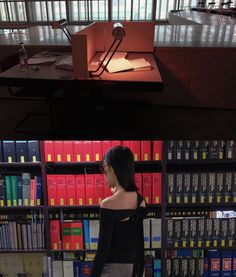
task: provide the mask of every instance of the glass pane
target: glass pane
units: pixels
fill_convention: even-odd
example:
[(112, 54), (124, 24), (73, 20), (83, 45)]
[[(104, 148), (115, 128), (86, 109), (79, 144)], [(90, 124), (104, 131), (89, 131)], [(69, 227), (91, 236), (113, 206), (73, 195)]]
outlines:
[(170, 10), (174, 10), (176, 5), (176, 0), (157, 0), (156, 5), (156, 20), (167, 20), (168, 18), (168, 14)]
[(7, 3), (9, 11), (10, 21), (26, 21), (25, 2), (9, 2)]
[(7, 21), (8, 20), (7, 16), (6, 3), (2, 2), (0, 2), (0, 21)]

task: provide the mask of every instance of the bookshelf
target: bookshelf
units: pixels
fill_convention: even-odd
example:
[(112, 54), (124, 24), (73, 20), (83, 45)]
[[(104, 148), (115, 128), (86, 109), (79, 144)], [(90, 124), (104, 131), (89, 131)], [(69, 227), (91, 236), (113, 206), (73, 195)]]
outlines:
[[(228, 203), (224, 203), (225, 192), (223, 189), (220, 198), (220, 203), (213, 202), (209, 204), (207, 199), (204, 203), (194, 203), (189, 199), (187, 204), (182, 201), (178, 203), (174, 202), (172, 204), (168, 203), (168, 175), (172, 173), (175, 177), (178, 174), (199, 174), (206, 173), (208, 177), (212, 173), (216, 174), (223, 173), (223, 184), (225, 184), (226, 173), (236, 172), (236, 158), (199, 160), (173, 160), (168, 159), (169, 142), (164, 140), (161, 151), (162, 160), (152, 161), (135, 161), (135, 173), (161, 173), (162, 179), (161, 204), (148, 204), (149, 218), (159, 218), (162, 220), (161, 229), (162, 236), (161, 241), (161, 248), (148, 247), (144, 252), (155, 253), (156, 258), (161, 259), (162, 276), (166, 276), (167, 269), (168, 251), (201, 250), (203, 254), (203, 258), (208, 257), (211, 249), (216, 249), (216, 247), (196, 246), (189, 247), (175, 246), (168, 247), (168, 228), (166, 221), (172, 218), (179, 218), (182, 220), (189, 218), (206, 219), (210, 217), (212, 212), (233, 210), (236, 211), (236, 202), (233, 202), (232, 196)], [(3, 174), (19, 174), (23, 172), (29, 172), (33, 174), (40, 174), (42, 179), (42, 194), (43, 200), (42, 205), (34, 206), (0, 207), (0, 214), (6, 215), (34, 213), (42, 215), (43, 219), (45, 234), (45, 249), (36, 249), (20, 250), (16, 249), (0, 250), (0, 254), (7, 253), (43, 253), (48, 256), (55, 257), (62, 257), (62, 253), (76, 253), (83, 255), (87, 253), (96, 253), (95, 249), (79, 249), (75, 250), (63, 249), (52, 250), (50, 236), (50, 220), (56, 216), (62, 223), (66, 219), (74, 220), (89, 219), (99, 219), (95, 215), (99, 213), (99, 205), (58, 205), (52, 206), (48, 204), (47, 175), (65, 175), (69, 174), (73, 175), (100, 174), (100, 162), (46, 162), (44, 154), (44, 142), (40, 140), (40, 158), (41, 162), (33, 163), (32, 162), (22, 163), (17, 162), (13, 163), (0, 162), (0, 169)], [(226, 251), (235, 251), (236, 247), (234, 246), (219, 246), (217, 250)], [(174, 191), (172, 196), (174, 200), (176, 196)], [(217, 186), (215, 182), (215, 192), (217, 192)], [(184, 191), (184, 187), (180, 193), (180, 197)], [(175, 151), (173, 146), (171, 151)], [(215, 180), (218, 179), (215, 174)], [(192, 176), (189, 181), (192, 182)], [(226, 153), (226, 145), (224, 148)], [(191, 195), (191, 190), (188, 195)]]

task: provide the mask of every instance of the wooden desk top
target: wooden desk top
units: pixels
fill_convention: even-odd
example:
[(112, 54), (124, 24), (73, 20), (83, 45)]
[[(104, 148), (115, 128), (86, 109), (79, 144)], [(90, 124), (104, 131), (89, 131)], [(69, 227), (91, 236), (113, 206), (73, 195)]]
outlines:
[[(39, 86), (44, 87), (47, 85), (62, 86), (60, 87), (74, 86), (79, 85), (82, 89), (83, 85), (90, 88), (96, 85), (100, 85), (104, 88), (115, 90), (140, 91), (146, 91), (161, 92), (163, 89), (163, 82), (156, 64), (155, 59), (152, 53), (128, 53), (128, 59), (133, 59), (142, 57), (151, 63), (153, 69), (148, 71), (130, 71), (115, 73), (111, 74), (105, 71), (100, 77), (97, 77), (80, 80), (74, 79), (73, 72), (55, 68), (55, 63), (44, 65), (38, 65), (37, 68), (30, 66), (28, 71), (21, 71), (18, 64), (0, 74), (0, 85)], [(57, 62), (65, 57), (65, 54), (57, 57)], [(93, 58), (96, 60), (100, 55), (99, 54)]]

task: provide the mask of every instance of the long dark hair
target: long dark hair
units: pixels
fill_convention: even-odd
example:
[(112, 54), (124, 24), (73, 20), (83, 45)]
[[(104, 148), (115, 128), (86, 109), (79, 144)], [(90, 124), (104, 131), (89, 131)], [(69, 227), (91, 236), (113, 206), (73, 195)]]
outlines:
[(124, 146), (115, 146), (117, 147), (110, 148), (104, 156), (102, 161), (103, 165), (105, 163), (108, 165), (112, 166), (113, 169), (117, 178), (118, 182), (125, 190), (126, 191), (137, 191), (138, 189), (135, 183), (134, 178), (134, 158), (133, 154), (129, 148)]

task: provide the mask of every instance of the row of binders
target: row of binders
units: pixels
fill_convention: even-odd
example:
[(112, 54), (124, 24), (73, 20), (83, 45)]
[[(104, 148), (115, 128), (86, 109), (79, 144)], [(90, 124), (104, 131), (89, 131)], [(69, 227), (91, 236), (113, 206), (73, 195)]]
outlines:
[[(48, 276), (52, 276), (63, 277), (63, 276), (70, 277), (90, 277), (93, 263), (92, 261), (78, 261), (80, 260), (62, 261), (52, 260), (51, 257), (47, 257), (48, 261), (47, 262), (47, 272)], [(154, 258), (151, 256), (145, 256), (145, 263), (144, 276), (149, 277), (160, 277), (161, 275), (161, 260), (159, 259)]]
[(14, 221), (8, 222), (0, 223), (0, 249), (9, 250), (20, 250), (45, 249), (44, 228), (44, 223), (39, 221), (29, 222), (24, 223)]
[[(67, 250), (82, 250), (80, 249), (97, 250), (99, 231), (99, 220), (85, 220), (73, 222), (61, 222), (58, 220), (50, 220), (50, 232), (51, 250), (61, 250), (59, 249)], [(153, 248), (161, 248), (161, 219), (153, 218), (149, 218), (144, 220), (144, 246), (146, 249)]]
[[(48, 203), (50, 206), (67, 205), (100, 205), (101, 200), (111, 195), (111, 189), (106, 185), (103, 174), (91, 174), (69, 175), (58, 174), (56, 175), (51, 174), (47, 176), (47, 181)], [(162, 187), (161, 178), (161, 173), (135, 173), (135, 181), (140, 193), (143, 195), (147, 203), (160, 204), (161, 202), (161, 185)]]
[(31, 177), (31, 173), (22, 173), (21, 176), (10, 175), (12, 176), (0, 176), (0, 207), (7, 206), (9, 207), (14, 206), (38, 206), (42, 205), (42, 178), (38, 176)]
[(175, 277), (179, 276), (186, 277), (197, 277), (195, 276), (204, 277), (212, 276), (216, 277), (231, 276), (236, 276), (236, 251), (224, 250), (225, 251), (210, 250), (209, 253), (209, 257), (201, 258), (187, 258), (183, 257), (181, 258), (176, 258), (166, 259), (165, 264), (166, 262), (166, 271), (164, 276), (169, 277)]
[(184, 172), (186, 173), (167, 173), (167, 204), (190, 204), (221, 203), (236, 203), (236, 172), (205, 172), (197, 173), (199, 172), (190, 173)]
[(223, 140), (168, 140), (167, 143), (166, 152), (166, 156), (168, 160), (213, 160), (232, 159), (236, 159), (236, 140), (230, 140), (227, 141)]
[(205, 219), (203, 218), (198, 219), (194, 218), (188, 219), (167, 219), (167, 247), (191, 247), (205, 247), (209, 248), (216, 247), (235, 247), (236, 237), (236, 218), (209, 218)]
[(44, 141), (44, 146), (45, 162), (92, 162), (101, 161), (105, 153), (112, 147), (122, 145), (128, 147), (132, 152), (134, 156), (134, 161), (139, 161), (162, 160), (162, 141)]
[(40, 150), (39, 141), (33, 140), (35, 141), (16, 141), (10, 140), (12, 141), (0, 141), (0, 162), (6, 162), (10, 163), (14, 162), (18, 162), (22, 163), (27, 162), (38, 162), (41, 160), (40, 157)]

